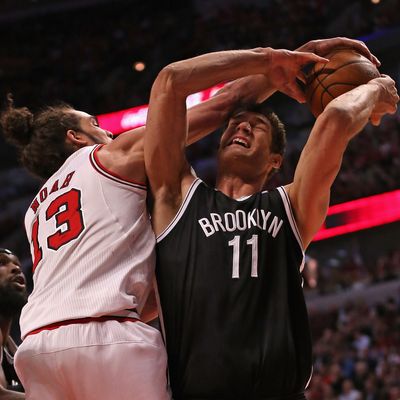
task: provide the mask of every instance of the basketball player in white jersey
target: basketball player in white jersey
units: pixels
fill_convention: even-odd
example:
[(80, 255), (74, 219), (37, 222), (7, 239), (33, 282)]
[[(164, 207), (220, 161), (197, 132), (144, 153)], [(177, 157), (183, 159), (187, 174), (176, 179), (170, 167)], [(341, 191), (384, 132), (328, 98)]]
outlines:
[[(35, 174), (47, 180), (33, 201), (26, 214), (25, 225), (32, 251), (34, 289), (22, 314), (21, 323), (23, 342), (16, 356), (16, 367), (25, 388), (28, 399), (48, 400), (52, 399), (107, 400), (115, 399), (160, 400), (169, 398), (166, 376), (166, 355), (159, 332), (141, 321), (145, 318), (142, 311), (151, 286), (154, 269), (154, 240), (146, 210), (146, 181), (143, 150), (143, 128), (123, 134), (112, 140), (110, 133), (100, 128), (95, 117), (65, 105), (49, 107), (34, 115), (26, 108), (15, 108), (10, 100), (9, 108), (1, 115), (3, 134), (18, 147), (22, 164)], [(193, 108), (189, 113), (190, 143), (218, 127), (239, 101), (262, 101), (279, 88), (298, 99), (301, 95), (294, 81), (280, 82), (281, 88), (262, 74), (234, 81), (211, 100)], [(337, 38), (335, 42), (315, 41), (304, 45), (302, 51), (323, 52), (347, 39)], [(352, 45), (372, 59), (374, 58), (360, 42), (350, 41)], [(285, 66), (291, 74), (299, 65), (291, 62), (289, 57)], [(309, 53), (304, 59), (315, 60), (315, 56)]]

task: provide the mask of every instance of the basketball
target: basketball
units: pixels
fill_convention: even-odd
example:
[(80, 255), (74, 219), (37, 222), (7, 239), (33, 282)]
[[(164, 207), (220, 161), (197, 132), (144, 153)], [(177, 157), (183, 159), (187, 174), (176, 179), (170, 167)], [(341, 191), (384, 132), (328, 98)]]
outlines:
[(381, 76), (375, 65), (365, 57), (353, 50), (349, 49), (338, 49), (325, 56), (330, 60), (327, 64), (320, 63), (316, 63), (308, 73), (306, 77), (305, 93), (307, 102), (313, 115), (316, 117), (321, 113), (329, 102), (340, 95), (362, 84), (366, 83), (372, 79)]

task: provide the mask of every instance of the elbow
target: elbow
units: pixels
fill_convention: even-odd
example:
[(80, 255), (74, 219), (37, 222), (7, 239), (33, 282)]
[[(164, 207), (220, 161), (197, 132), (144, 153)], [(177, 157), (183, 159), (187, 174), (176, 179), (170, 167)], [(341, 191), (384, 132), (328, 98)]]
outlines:
[(190, 93), (185, 92), (184, 78), (186, 74), (184, 70), (180, 68), (178, 63), (172, 63), (163, 68), (159, 73), (153, 85), (152, 90), (161, 93), (172, 93), (177, 96), (183, 97), (187, 97)]
[(352, 110), (348, 106), (334, 100), (332, 100), (326, 107), (322, 114), (320, 116), (336, 124), (347, 125), (351, 123), (353, 118), (352, 116), (353, 114)]
[(350, 108), (332, 100), (325, 109), (320, 115), (317, 119), (318, 123), (324, 126), (326, 126), (327, 130), (334, 132), (341, 132), (341, 136), (344, 137), (348, 136), (350, 139), (353, 135), (354, 113)]

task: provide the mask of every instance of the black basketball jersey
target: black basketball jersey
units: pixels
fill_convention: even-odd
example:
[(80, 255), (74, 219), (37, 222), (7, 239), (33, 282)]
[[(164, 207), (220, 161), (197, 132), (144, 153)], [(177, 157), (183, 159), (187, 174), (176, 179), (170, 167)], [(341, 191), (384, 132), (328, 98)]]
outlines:
[(157, 279), (169, 365), (170, 382), (175, 400), (186, 399), (272, 399), (301, 398), (310, 376), (312, 365), (310, 333), (300, 274), (304, 258), (300, 240), (285, 189), (281, 188), (268, 192), (261, 192), (236, 201), (196, 179), (193, 183), (176, 217), (157, 240)]
[[(2, 367), (7, 384), (7, 389), (19, 392), (24, 392), (24, 389), (21, 383), (19, 378), (16, 373), (14, 367), (14, 352), (9, 346), (5, 347), (1, 346), (1, 352), (2, 352), (0, 357), (1, 361), (1, 367)], [(13, 341), (9, 336), (8, 341), (13, 343)], [(16, 347), (14, 343), (12, 347)]]

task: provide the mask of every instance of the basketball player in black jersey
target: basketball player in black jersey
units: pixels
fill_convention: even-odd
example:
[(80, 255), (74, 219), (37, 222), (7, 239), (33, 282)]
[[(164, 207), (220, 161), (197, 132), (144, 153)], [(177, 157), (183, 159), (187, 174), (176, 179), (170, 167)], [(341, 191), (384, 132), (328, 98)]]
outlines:
[(265, 74), (277, 85), (276, 89), (292, 95), (299, 101), (304, 100), (294, 87), (296, 78), (303, 79), (301, 69), (305, 63), (318, 59), (296, 52), (266, 48), (253, 50), (218, 52), (171, 64), (161, 71), (152, 87), (145, 139), (145, 164), (154, 198), (152, 221), (157, 237), (157, 279), (169, 365), (170, 380), (174, 400), (226, 399), (249, 400), (304, 399), (304, 390), (310, 378), (312, 368), (311, 345), (306, 308), (302, 291), (301, 273), (305, 250), (324, 220), (329, 202), (330, 187), (339, 169), (347, 144), (370, 120), (377, 126), (384, 114), (394, 113), (399, 99), (392, 78), (382, 76), (333, 100), (318, 118), (303, 151), (292, 184), (267, 192), (261, 191), (270, 174), (281, 166), (285, 142), (283, 125), (273, 113), (266, 114), (255, 108), (242, 108), (233, 114), (221, 139), (218, 157), (217, 189), (210, 188), (192, 174), (184, 153), (187, 124), (185, 101), (188, 95), (225, 80), (235, 79), (247, 74)]
[(17, 391), (22, 391), (22, 387), (16, 374), (13, 365), (13, 360), (17, 347), (10, 335), (10, 331), (13, 318), (17, 317), (27, 299), (26, 281), (21, 269), (21, 264), (18, 258), (8, 249), (0, 248), (0, 340), (1, 344), (0, 361), (0, 400), (10, 400), (25, 399), (25, 395)]

